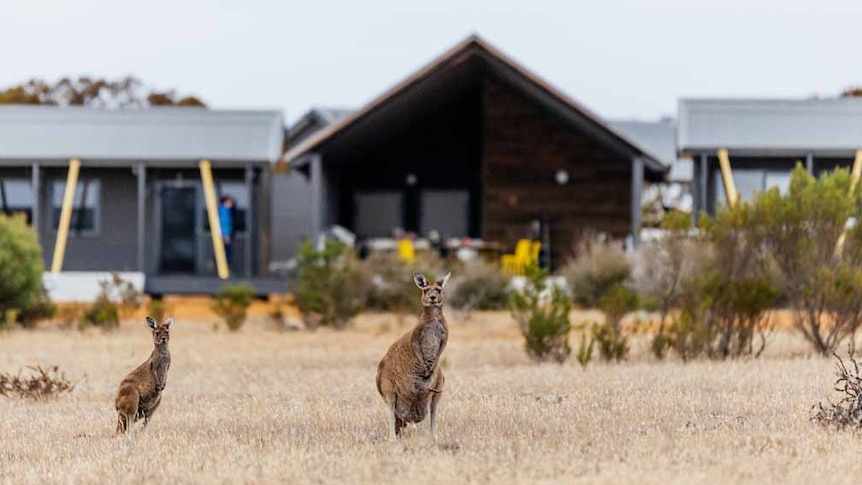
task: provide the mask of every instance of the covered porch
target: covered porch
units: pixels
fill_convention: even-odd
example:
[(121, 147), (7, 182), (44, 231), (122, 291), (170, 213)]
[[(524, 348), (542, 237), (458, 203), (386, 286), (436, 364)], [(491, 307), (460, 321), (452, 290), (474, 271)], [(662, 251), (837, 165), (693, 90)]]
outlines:
[(785, 100), (755, 99), (685, 99), (680, 101), (677, 146), (678, 153), (692, 158), (694, 162), (693, 186), (695, 214), (702, 211), (713, 215), (720, 206), (749, 200), (757, 193), (775, 187), (783, 193), (788, 190), (792, 171), (799, 164), (814, 176), (840, 168), (849, 169), (857, 180), (862, 174), (862, 100), (851, 98), (836, 99)]
[[(143, 289), (149, 294), (213, 292), (228, 280), (249, 281), (257, 287), (271, 289), (268, 279), (269, 177), (271, 163), (278, 158), (281, 132), (278, 112), (223, 112), (193, 109), (99, 112), (85, 108), (21, 108), (0, 109), (0, 123), (17, 119), (18, 130), (34, 130), (28, 143), (12, 144), (0, 149), (0, 194), (15, 195), (1, 199), (3, 212), (23, 211), (38, 234), (53, 285), (62, 285), (66, 274), (105, 274), (121, 272), (143, 275)], [(236, 203), (231, 211), (233, 226), (230, 254), (226, 252), (219, 228), (218, 199), (229, 195)], [(73, 141), (68, 134), (79, 132)], [(247, 125), (257, 123), (256, 130)]]

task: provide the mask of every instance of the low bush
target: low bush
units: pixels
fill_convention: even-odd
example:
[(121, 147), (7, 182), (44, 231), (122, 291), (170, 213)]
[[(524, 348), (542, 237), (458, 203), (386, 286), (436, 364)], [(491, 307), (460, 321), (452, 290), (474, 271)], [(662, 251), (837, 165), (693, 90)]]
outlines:
[[(132, 282), (124, 280), (116, 273), (112, 273), (111, 279), (108, 285), (108, 292), (117, 303), (121, 318), (126, 319), (132, 317), (137, 310), (142, 306), (144, 298), (143, 293), (136, 288)], [(159, 322), (164, 321), (159, 318)]]
[(652, 351), (657, 358), (663, 358), (667, 345), (665, 333), (668, 317), (673, 309), (679, 306), (679, 298), (684, 284), (700, 271), (699, 265), (703, 258), (698, 256), (704, 249), (702, 244), (691, 235), (692, 221), (690, 214), (672, 211), (664, 214), (659, 225), (663, 232), (657, 240), (644, 242), (635, 253), (632, 274), (633, 287), (638, 295), (642, 309), (660, 312), (658, 331), (652, 345)]
[(97, 297), (84, 312), (79, 322), (79, 329), (83, 330), (90, 326), (98, 327), (104, 330), (112, 330), (119, 327), (121, 319), (131, 317), (142, 304), (143, 296), (141, 292), (137, 290), (131, 282), (124, 280), (116, 273), (112, 273), (111, 279), (99, 281), (100, 291)]
[(402, 313), (417, 313), (420, 309), (420, 302), (419, 295), (412, 278), (412, 272), (417, 271), (423, 273), (432, 281), (438, 276), (445, 274), (440, 259), (436, 256), (425, 253), (418, 253), (413, 263), (408, 265), (394, 252), (373, 253), (364, 261), (361, 268), (364, 280), (368, 282), (368, 289), (366, 294), (365, 309), (379, 311)]
[(622, 320), (626, 314), (637, 309), (638, 303), (637, 295), (630, 289), (621, 285), (616, 285), (607, 291), (599, 301), (599, 307), (605, 315), (605, 322), (593, 325), (592, 339), (598, 346), (599, 353), (604, 361), (621, 361), (627, 358), (629, 349), (628, 340), (623, 331)]
[(743, 201), (732, 208), (721, 208), (715, 218), (704, 216), (701, 221), (702, 247), (699, 253), (699, 273), (690, 276), (682, 282), (679, 297), (679, 310), (668, 327), (662, 330), (652, 344), (655, 355), (663, 355), (665, 349), (674, 350), (684, 361), (703, 356), (713, 359), (721, 359), (760, 355), (767, 344), (766, 334), (770, 331), (768, 312), (780, 301), (779, 279), (770, 253), (762, 243), (751, 206)]
[(474, 310), (502, 310), (507, 308), (510, 288), (510, 278), (503, 273), (498, 265), (492, 264), (477, 259), (466, 262), (458, 273), (452, 280), (448, 289), (447, 302), (454, 308), (467, 311)]
[(53, 366), (46, 368), (40, 366), (27, 367), (31, 372), (30, 376), (22, 376), (20, 371), (15, 375), (5, 373), (0, 375), (0, 396), (23, 398), (37, 400), (45, 400), (57, 397), (65, 393), (71, 392), (75, 386), (66, 378), (65, 374), (60, 372), (58, 366)]
[(510, 298), (510, 306), (513, 317), (518, 324), (525, 341), (525, 347), (528, 354), (534, 361), (553, 361), (559, 363), (565, 362), (571, 353), (571, 347), (569, 343), (569, 335), (572, 328), (569, 317), (572, 304), (566, 292), (555, 285), (548, 284), (548, 271), (530, 265), (525, 272), (526, 281), (523, 288), (512, 292)]
[(561, 272), (567, 281), (574, 301), (578, 305), (585, 308), (595, 308), (604, 294), (612, 288), (625, 282), (631, 274), (631, 265), (619, 243), (608, 241), (593, 234), (586, 234), (580, 241), (576, 249), (576, 255), (574, 259), (570, 260)]
[(342, 329), (364, 308), (368, 282), (363, 279), (363, 274), (354, 256), (343, 243), (333, 240), (327, 239), (322, 250), (317, 250), (310, 241), (306, 241), (301, 247), (298, 258), (300, 265), (299, 275), (294, 295), (294, 299), (308, 328), (313, 328), (319, 325)]
[(80, 303), (68, 303), (59, 307), (57, 314), (57, 319), (61, 328), (66, 329), (72, 329), (76, 324), (80, 325), (83, 320), (83, 316), (87, 309), (87, 305)]
[(225, 321), (227, 328), (231, 331), (238, 331), (243, 325), (247, 317), (247, 310), (253, 301), (255, 293), (255, 289), (252, 285), (245, 283), (235, 284), (224, 285), (216, 295), (214, 299), (212, 307), (213, 311)]
[(10, 330), (14, 328), (18, 320), (19, 310), (15, 309), (8, 309), (0, 315), (0, 330)]
[(0, 323), (19, 324), (26, 327), (32, 327), (39, 319), (52, 316), (52, 307), (45, 291), (42, 280), (44, 269), (41, 250), (36, 234), (27, 224), (25, 218), (18, 216), (8, 216), (0, 214)]
[(119, 308), (103, 291), (85, 311), (79, 325), (79, 329), (83, 330), (90, 326), (98, 327), (104, 330), (112, 330), (119, 327), (120, 319)]
[(32, 304), (28, 307), (21, 310), (17, 317), (18, 323), (24, 328), (34, 328), (39, 321), (48, 320), (54, 318), (57, 312), (57, 307), (50, 299), (45, 290), (43, 289), (41, 296)]
[(576, 360), (582, 368), (586, 368), (592, 359), (595, 343), (596, 342), (592, 335), (593, 329), (596, 324), (595, 322), (583, 322), (577, 326), (576, 330), (582, 332), (579, 341), (578, 348), (576, 354)]
[(833, 351), (833, 355), (837, 361), (835, 372), (837, 378), (833, 385), (834, 390), (841, 393), (841, 397), (837, 403), (827, 399), (825, 406), (821, 400), (811, 408), (810, 419), (812, 423), (826, 428), (839, 429), (851, 428), (856, 429), (862, 428), (862, 373), (860, 373), (860, 363), (856, 360), (852, 347), (848, 345), (848, 359), (849, 365)]
[(419, 304), (415, 286), (412, 279), (412, 269), (394, 253), (373, 253), (364, 261), (361, 269), (368, 288), (364, 307), (369, 310), (401, 313), (417, 311)]
[(862, 297), (862, 225), (858, 222), (846, 235), (846, 249), (841, 251), (848, 219), (855, 216), (859, 220), (859, 185), (853, 186), (848, 170), (839, 168), (816, 179), (799, 163), (792, 174), (788, 190), (782, 194), (776, 187), (759, 195), (753, 201), (754, 224), (760, 243), (770, 255), (780, 274), (781, 289), (790, 307), (795, 310), (794, 325), (817, 352), (828, 356), (843, 340), (852, 338), (862, 322), (859, 303)]

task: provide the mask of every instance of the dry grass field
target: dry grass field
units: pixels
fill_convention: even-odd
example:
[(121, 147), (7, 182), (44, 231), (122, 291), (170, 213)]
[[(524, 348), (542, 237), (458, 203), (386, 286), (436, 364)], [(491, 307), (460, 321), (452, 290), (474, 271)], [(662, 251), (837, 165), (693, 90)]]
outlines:
[(647, 358), (643, 341), (636, 345), (632, 361), (618, 365), (592, 364), (585, 372), (573, 361), (563, 366), (530, 364), (525, 357), (519, 338), (505, 314), (476, 314), (466, 323), (451, 322), (451, 339), (445, 357), (447, 388), (441, 406), (437, 440), (429, 439), (425, 427), (408, 428), (406, 438), (394, 444), (387, 443), (386, 411), (374, 387), (375, 366), (392, 340), (414, 322), (409, 316), (402, 325), (389, 315), (364, 315), (350, 331), (278, 332), (257, 321), (235, 334), (214, 330), (211, 322), (176, 321), (171, 343), (173, 361), (163, 401), (148, 430), (129, 439), (111, 437), (115, 428), (114, 391), (125, 373), (144, 360), (151, 349), (151, 337), (143, 321), (127, 323), (115, 334), (44, 329), (0, 334), (0, 371), (14, 371), (28, 364), (58, 364), (72, 380), (80, 381), (72, 394), (44, 403), (0, 398), (0, 482), (12, 484), (87, 483), (394, 483), (414, 485), (452, 483), (610, 483), (614, 484), (775, 483), (856, 483), (862, 464), (862, 435), (848, 432), (828, 432), (811, 426), (807, 419), (810, 405), (829, 394), (833, 366), (829, 360), (805, 356), (805, 347), (793, 337), (779, 334), (765, 357), (755, 361), (720, 363), (657, 363)]

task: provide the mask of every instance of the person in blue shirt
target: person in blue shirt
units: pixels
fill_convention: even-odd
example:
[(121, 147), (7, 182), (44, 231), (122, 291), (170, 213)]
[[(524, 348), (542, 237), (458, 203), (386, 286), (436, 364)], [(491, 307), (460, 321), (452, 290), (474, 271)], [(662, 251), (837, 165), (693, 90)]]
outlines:
[(218, 211), (221, 235), (224, 244), (225, 256), (229, 267), (232, 259), (232, 237), (234, 232), (233, 215), (233, 210), (235, 203), (234, 199), (228, 195), (221, 198)]

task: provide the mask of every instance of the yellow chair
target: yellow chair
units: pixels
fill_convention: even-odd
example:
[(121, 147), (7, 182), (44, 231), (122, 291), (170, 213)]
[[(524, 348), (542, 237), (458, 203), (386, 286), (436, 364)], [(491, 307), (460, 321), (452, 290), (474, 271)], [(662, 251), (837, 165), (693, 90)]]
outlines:
[(506, 254), (501, 257), (501, 265), (504, 272), (510, 275), (516, 275), (523, 274), (523, 267), (530, 257), (531, 253), (531, 241), (527, 239), (520, 239), (516, 244), (515, 250), (514, 254)]
[[(538, 266), (539, 262), (539, 255), (541, 250), (542, 244), (540, 241), (533, 241), (530, 250), (530, 254), (529, 259), (526, 263), (525, 266), (530, 264)], [(523, 274), (523, 267), (522, 272)]]
[(409, 264), (413, 263), (415, 259), (415, 247), (412, 241), (408, 239), (402, 239), (398, 241), (398, 250), (399, 258), (405, 262)]

